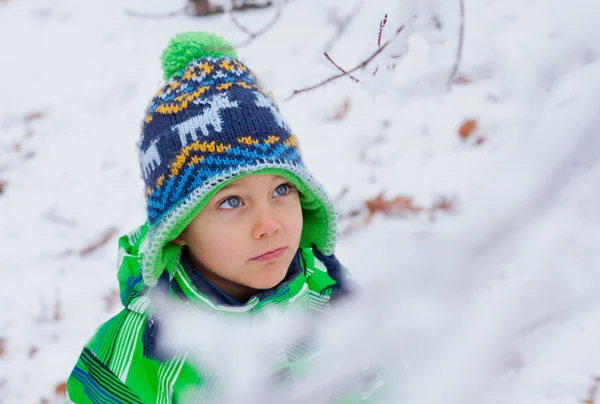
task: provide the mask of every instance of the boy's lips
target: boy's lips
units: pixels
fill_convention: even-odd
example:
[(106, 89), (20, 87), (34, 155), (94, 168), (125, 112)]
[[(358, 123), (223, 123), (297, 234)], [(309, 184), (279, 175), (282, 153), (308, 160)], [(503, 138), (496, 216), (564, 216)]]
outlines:
[(284, 254), (287, 248), (288, 247), (282, 247), (277, 249), (269, 251), (259, 256), (252, 258), (251, 259), (251, 260), (256, 261), (267, 261), (279, 258), (280, 257)]

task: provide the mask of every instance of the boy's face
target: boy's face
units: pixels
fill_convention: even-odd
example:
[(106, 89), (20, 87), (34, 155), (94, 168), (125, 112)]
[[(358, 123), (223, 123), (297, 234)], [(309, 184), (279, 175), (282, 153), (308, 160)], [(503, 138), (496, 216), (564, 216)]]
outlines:
[(218, 192), (201, 211), (174, 242), (188, 247), (192, 260), (198, 269), (212, 282), (226, 293), (238, 300), (245, 301), (258, 290), (272, 288), (282, 281), (299, 246), (303, 220), (298, 191), (290, 182), (281, 177), (273, 175), (252, 175), (232, 182)]

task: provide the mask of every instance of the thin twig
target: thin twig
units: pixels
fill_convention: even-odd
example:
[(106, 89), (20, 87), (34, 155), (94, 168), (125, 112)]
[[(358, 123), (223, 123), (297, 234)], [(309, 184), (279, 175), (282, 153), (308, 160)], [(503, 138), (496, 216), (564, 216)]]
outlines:
[(455, 62), (450, 76), (447, 83), (447, 90), (450, 91), (455, 77), (458, 71), (461, 60), (463, 48), (464, 36), (465, 9), (464, 4), (464, 0), (459, 0), (460, 8), (460, 16), (459, 41)]
[(325, 85), (335, 80), (350, 74), (356, 71), (365, 67), (387, 47), (391, 42), (404, 28), (404, 26), (402, 26), (397, 29), (392, 38), (391, 38), (383, 45), (379, 48), (367, 59), (354, 68), (347, 72), (330, 77), (317, 84), (299, 90), (295, 90), (285, 101), (288, 101), (297, 95), (305, 92), (313, 90), (317, 88)]
[(342, 199), (346, 196), (349, 191), (349, 189), (348, 187), (344, 187), (340, 192), (334, 199), (334, 203), (337, 204), (339, 204)]
[(343, 73), (346, 75), (347, 75), (353, 80), (356, 82), (359, 82), (359, 80), (347, 72), (341, 67), (333, 61), (329, 55), (325, 52), (324, 53), (325, 57), (337, 68)]
[(236, 48), (240, 48), (248, 45), (262, 35), (269, 31), (279, 19), (283, 10), (284, 4), (282, 1), (275, 14), (271, 20), (262, 28), (258, 31), (254, 32), (242, 24), (236, 17), (233, 11), (236, 9), (232, 9), (230, 13), (230, 17), (233, 23), (241, 30), (248, 35), (248, 39), (241, 43), (234, 46)]
[(388, 16), (389, 15), (385, 14), (384, 18), (380, 23), (379, 31), (378, 35), (378, 39), (377, 43), (379, 48), (381, 45), (381, 41), (383, 30), (385, 26), (387, 23)]
[(111, 227), (105, 231), (98, 240), (80, 250), (79, 253), (80, 256), (87, 256), (91, 254), (102, 247), (109, 242), (116, 233), (118, 228)]
[(340, 39), (347, 29), (352, 20), (358, 13), (358, 12), (363, 5), (363, 1), (359, 1), (352, 10), (343, 20), (339, 21), (333, 21), (336, 26), (336, 31), (332, 38), (327, 43), (324, 48), (324, 52), (330, 53), (332, 49), (336, 42)]
[(237, 18), (232, 10), (229, 14), (231, 19), (235, 26), (248, 35), (249, 37), (253, 38), (257, 35), (256, 34), (242, 24)]

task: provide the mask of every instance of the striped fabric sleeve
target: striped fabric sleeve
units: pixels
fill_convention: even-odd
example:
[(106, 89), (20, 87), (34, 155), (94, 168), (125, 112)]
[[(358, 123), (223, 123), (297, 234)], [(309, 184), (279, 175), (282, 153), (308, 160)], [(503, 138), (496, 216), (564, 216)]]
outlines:
[(140, 345), (143, 327), (147, 320), (145, 315), (125, 309), (99, 327), (97, 331), (84, 348), (67, 382), (68, 399), (74, 403), (143, 403), (138, 393), (132, 389), (132, 384), (128, 376), (136, 352), (142, 349)]
[(84, 348), (75, 367), (70, 376), (67, 383), (67, 403), (83, 404), (92, 403), (104, 403), (108, 404), (129, 403), (135, 404), (142, 403), (139, 397), (99, 360), (88, 348)]

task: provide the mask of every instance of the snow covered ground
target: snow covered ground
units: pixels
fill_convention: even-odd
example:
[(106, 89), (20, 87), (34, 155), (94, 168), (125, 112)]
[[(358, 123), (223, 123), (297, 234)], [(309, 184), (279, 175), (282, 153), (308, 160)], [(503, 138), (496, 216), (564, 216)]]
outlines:
[[(337, 254), (365, 289), (365, 297), (329, 326), (329, 335), (344, 331), (346, 337), (337, 351), (337, 372), (354, 365), (346, 353), (360, 351), (377, 363), (405, 373), (387, 382), (398, 387), (399, 403), (499, 403), (562, 404), (593, 400), (594, 377), (600, 376), (600, 190), (600, 29), (600, 5), (590, 0), (464, 0), (464, 38), (457, 82), (447, 86), (456, 58), (461, 22), (459, 1), (423, 0), (295, 0), (286, 3), (278, 22), (266, 33), (238, 52), (281, 101), (281, 109), (301, 140), (307, 164), (334, 197), (339, 195), (342, 234)], [(116, 238), (144, 221), (145, 212), (135, 146), (145, 105), (161, 83), (159, 54), (175, 32), (210, 29), (237, 45), (248, 38), (226, 15), (203, 18), (181, 16), (159, 19), (132, 17), (124, 9), (161, 13), (181, 8), (183, 2), (139, 1), (0, 0), (0, 247), (0, 403), (61, 402), (59, 391), (83, 346), (97, 326), (119, 310), (116, 275)], [(316, 83), (339, 71), (321, 54), (326, 49), (339, 66), (353, 68), (376, 51), (379, 22), (388, 13), (382, 44), (403, 24), (403, 32), (365, 69), (356, 73), (359, 85), (347, 77), (283, 102), (297, 89)], [(413, 202), (401, 215), (367, 214), (363, 206), (384, 191), (383, 201), (401, 196)], [(243, 24), (257, 31), (273, 17), (275, 8), (237, 14)], [(342, 36), (335, 41), (336, 25), (350, 13), (355, 13)], [(476, 122), (475, 130), (463, 139), (458, 132), (467, 119)], [(428, 213), (444, 197), (452, 208)]]

